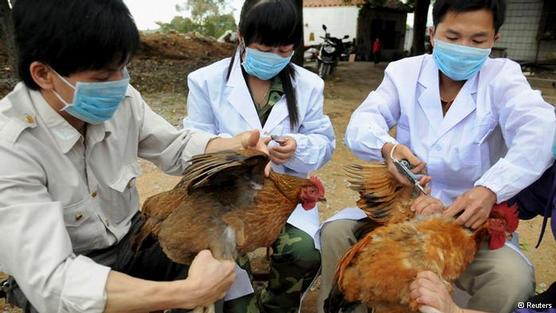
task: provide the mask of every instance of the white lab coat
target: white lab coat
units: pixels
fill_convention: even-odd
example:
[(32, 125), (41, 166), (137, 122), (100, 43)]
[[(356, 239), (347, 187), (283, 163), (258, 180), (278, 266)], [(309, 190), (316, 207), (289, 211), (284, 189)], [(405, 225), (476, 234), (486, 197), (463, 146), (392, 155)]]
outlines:
[[(439, 93), (439, 71), (431, 55), (423, 55), (394, 62), (387, 67), (383, 81), (376, 91), (371, 92), (368, 97), (353, 114), (346, 132), (345, 142), (355, 155), (364, 160), (382, 160), (381, 149), (385, 142), (398, 142), (408, 146), (419, 158), (427, 163), (428, 174), (432, 177), (432, 195), (449, 205), (462, 193), (478, 185), (487, 187), (496, 194), (498, 203), (507, 200), (535, 181), (552, 162), (551, 143), (555, 130), (554, 108), (543, 100), (540, 92), (531, 89), (518, 64), (508, 59), (488, 59), (478, 74), (468, 80), (460, 91), (447, 114), (443, 118)], [(388, 134), (388, 129), (397, 125), (396, 140)]]
[[(244, 131), (255, 129), (260, 130), (263, 136), (274, 135), (291, 136), (296, 140), (297, 148), (294, 157), (282, 165), (272, 165), (274, 171), (304, 177), (321, 167), (330, 159), (335, 148), (335, 137), (331, 121), (323, 112), (323, 94), (324, 82), (316, 75), (295, 65), (295, 79), (291, 82), (295, 90), (300, 123), (291, 130), (285, 96), (275, 104), (265, 124), (261, 125), (253, 101), (242, 73), (239, 54), (236, 54), (235, 60), (228, 82), (226, 76), (231, 59), (225, 59), (191, 73), (188, 78), (189, 95), (187, 101), (188, 114), (183, 123), (184, 128), (199, 130), (223, 136), (233, 136)], [(314, 238), (320, 226), (318, 208), (306, 211), (299, 205), (288, 219), (288, 223), (302, 230)], [(248, 292), (234, 283), (226, 299), (233, 299)], [(238, 271), (239, 277), (245, 276), (242, 271)]]
[[(539, 91), (532, 90), (518, 64), (508, 59), (488, 59), (480, 71), (465, 83), (446, 115), (442, 115), (439, 91), (439, 70), (430, 54), (395, 61), (386, 68), (383, 81), (377, 90), (371, 92), (367, 98), (353, 114), (347, 128), (345, 139), (346, 144), (356, 156), (363, 160), (382, 160), (381, 149), (385, 143), (400, 143), (409, 147), (419, 158), (427, 163), (428, 174), (432, 176), (431, 194), (449, 206), (460, 194), (478, 185), (487, 187), (496, 194), (498, 203), (507, 200), (532, 183), (552, 164), (551, 143), (555, 130), (555, 119), (554, 108), (543, 100)], [(345, 208), (323, 224), (340, 219), (360, 219), (367, 216), (359, 208)], [(506, 242), (506, 246), (516, 251), (532, 266), (514, 243)], [(396, 139), (390, 136), (387, 130), (397, 125)]]

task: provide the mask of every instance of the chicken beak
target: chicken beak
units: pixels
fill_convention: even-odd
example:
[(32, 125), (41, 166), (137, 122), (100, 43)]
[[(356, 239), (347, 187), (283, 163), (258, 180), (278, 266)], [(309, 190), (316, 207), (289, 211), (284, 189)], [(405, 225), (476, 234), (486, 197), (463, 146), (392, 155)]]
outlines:
[(325, 197), (321, 197), (319, 200), (319, 202), (326, 203), (327, 201), (327, 199)]

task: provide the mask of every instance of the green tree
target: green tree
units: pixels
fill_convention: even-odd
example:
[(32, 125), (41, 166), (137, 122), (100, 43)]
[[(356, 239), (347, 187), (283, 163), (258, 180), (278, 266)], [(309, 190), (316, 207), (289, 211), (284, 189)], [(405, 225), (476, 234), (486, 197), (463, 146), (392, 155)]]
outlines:
[(227, 30), (234, 30), (237, 28), (234, 16), (231, 14), (224, 14), (226, 15), (209, 16), (206, 18), (202, 28), (200, 32), (206, 35), (215, 37), (219, 37)]
[(190, 18), (179, 16), (177, 16), (172, 19), (170, 23), (166, 23), (158, 22), (157, 23), (160, 27), (160, 31), (165, 33), (173, 31), (184, 33), (196, 31), (200, 31), (198, 25), (193, 22)]
[(175, 6), (178, 12), (190, 12), (192, 20), (198, 24), (201, 24), (205, 22), (207, 18), (211, 17), (218, 16), (227, 9), (227, 0), (187, 0), (184, 4)]
[(195, 31), (207, 36), (219, 37), (227, 30), (234, 30), (237, 28), (235, 20), (231, 11), (228, 7), (228, 0), (188, 0), (180, 5), (176, 5), (176, 10), (183, 15), (189, 13), (190, 17), (177, 16), (169, 23), (158, 23), (162, 32), (174, 31), (181, 32), (188, 32)]

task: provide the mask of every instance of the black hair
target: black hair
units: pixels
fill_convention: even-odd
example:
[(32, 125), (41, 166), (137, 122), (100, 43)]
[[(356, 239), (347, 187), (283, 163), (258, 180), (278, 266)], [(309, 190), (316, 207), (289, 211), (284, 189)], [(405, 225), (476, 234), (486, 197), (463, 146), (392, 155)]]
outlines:
[[(300, 13), (292, 0), (245, 0), (241, 11), (238, 29), (244, 41), (245, 46), (256, 43), (268, 46), (294, 45), (294, 49), (303, 43), (303, 29), (298, 17)], [(278, 75), (282, 83), (286, 99), (290, 123), (292, 128), (298, 124), (298, 112), (295, 91), (293, 88), (292, 81), (295, 77), (295, 73), (294, 66), (290, 63)], [(235, 53), (231, 59), (226, 78), (228, 81), (235, 59)]]
[(495, 32), (497, 33), (504, 22), (505, 18), (506, 4), (506, 0), (436, 0), (433, 7), (433, 21), (435, 28), (442, 20), (448, 11), (458, 12), (465, 12), (485, 9), (492, 12)]
[(14, 21), (19, 75), (27, 87), (36, 90), (40, 89), (33, 79), (29, 69), (31, 63), (35, 61), (47, 64), (57, 71), (60, 75), (68, 76), (77, 72), (87, 70), (98, 70), (109, 66), (122, 65), (129, 61), (139, 46), (139, 32), (128, 9), (122, 0), (17, 0), (14, 5), (12, 12)]

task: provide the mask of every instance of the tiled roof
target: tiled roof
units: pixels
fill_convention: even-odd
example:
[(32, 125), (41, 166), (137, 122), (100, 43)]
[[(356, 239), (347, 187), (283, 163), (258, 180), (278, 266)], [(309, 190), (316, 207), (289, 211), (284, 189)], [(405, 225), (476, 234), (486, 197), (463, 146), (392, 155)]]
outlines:
[[(365, 4), (366, 0), (303, 0), (303, 7), (325, 7), (346, 6), (359, 6)], [(386, 0), (384, 4), (380, 7), (397, 10), (407, 11), (407, 6), (399, 0)]]
[(324, 7), (345, 6), (352, 6), (361, 5), (365, 3), (365, 0), (346, 0), (348, 1), (340, 0), (304, 0), (303, 2), (303, 6), (306, 7)]

